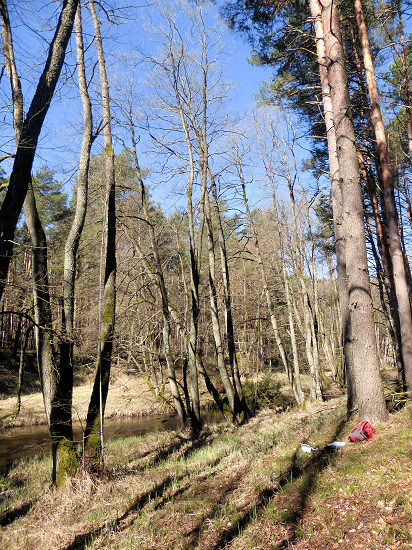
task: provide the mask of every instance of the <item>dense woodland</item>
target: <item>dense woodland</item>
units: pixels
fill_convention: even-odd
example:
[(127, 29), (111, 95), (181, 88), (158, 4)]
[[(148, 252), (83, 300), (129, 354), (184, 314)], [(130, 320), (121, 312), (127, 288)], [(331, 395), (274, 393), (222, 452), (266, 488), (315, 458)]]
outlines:
[[(410, 189), (412, 138), (410, 83), (409, 3), (251, 0), (219, 3), (220, 23), (215, 4), (174, 1), (133, 8), (72, 0), (43, 4), (0, 1), (3, 61), (0, 85), (3, 116), (0, 201), (0, 348), (13, 356), (22, 373), (26, 354), (35, 350), (53, 448), (53, 478), (57, 483), (76, 471), (78, 456), (72, 441), (72, 397), (74, 365), (94, 363), (96, 371), (84, 435), (84, 451), (91, 469), (98, 467), (101, 454), (100, 436), (112, 362), (145, 375), (151, 390), (172, 407), (196, 437), (202, 426), (201, 396), (207, 391), (216, 407), (236, 423), (247, 422), (254, 410), (245, 397), (244, 384), (275, 372), (284, 372), (296, 405), (327, 398), (336, 389), (348, 392), (348, 414), (357, 413), (361, 419), (384, 420), (387, 412), (382, 372), (397, 382), (390, 388), (400, 402), (412, 393), (412, 336), (410, 251), (412, 224)], [(223, 23), (251, 43), (251, 63), (273, 68), (273, 80), (263, 83), (255, 107), (239, 116), (232, 105), (231, 84), (225, 76), (226, 45), (221, 41)], [(35, 158), (45, 133), (58, 144), (59, 135), (66, 135), (67, 151), (59, 144), (61, 171)], [(145, 20), (139, 45), (115, 39), (110, 34), (134, 20)]]

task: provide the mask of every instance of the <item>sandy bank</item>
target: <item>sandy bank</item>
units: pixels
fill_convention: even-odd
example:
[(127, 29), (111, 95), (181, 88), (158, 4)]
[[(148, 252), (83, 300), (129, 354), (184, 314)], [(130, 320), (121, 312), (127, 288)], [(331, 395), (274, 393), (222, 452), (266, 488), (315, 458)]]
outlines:
[[(105, 417), (142, 416), (166, 412), (166, 408), (149, 390), (145, 379), (138, 375), (115, 371), (111, 380), (105, 413)], [(21, 396), (21, 410), (19, 415), (13, 415), (16, 405), (16, 396), (0, 399), (0, 430), (20, 426), (46, 424), (46, 419), (41, 391)], [(92, 389), (93, 381), (91, 376), (86, 382), (74, 388), (73, 399), (73, 420), (82, 420), (86, 419), (87, 409)]]

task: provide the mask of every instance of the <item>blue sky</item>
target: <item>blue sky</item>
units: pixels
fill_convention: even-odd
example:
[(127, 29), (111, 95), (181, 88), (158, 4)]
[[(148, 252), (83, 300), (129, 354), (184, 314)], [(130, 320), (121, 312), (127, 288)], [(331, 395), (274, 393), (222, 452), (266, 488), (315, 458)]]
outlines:
[[(76, 88), (77, 79), (73, 52), (75, 45), (72, 39), (66, 64), (41, 134), (34, 166), (35, 170), (45, 165), (56, 173), (56, 177), (66, 184), (66, 189), (70, 190), (75, 178), (82, 133), (81, 112), (81, 105)], [(17, 8), (17, 4), (10, 4), (10, 13), (16, 48), (17, 65), (21, 75), (25, 96), (25, 108), (28, 108), (38, 76), (43, 67), (48, 44), (53, 30), (53, 17), (50, 18), (50, 24), (45, 25), (47, 12), (43, 11), (44, 3), (37, 0), (20, 0), (21, 12)], [(229, 94), (231, 98), (230, 107), (238, 116), (244, 115), (254, 104), (253, 94), (257, 93), (262, 81), (271, 79), (272, 69), (265, 67), (253, 66), (248, 63), (247, 58), (250, 54), (250, 47), (241, 37), (222, 26), (221, 37), (225, 54), (222, 59), (225, 69), (223, 77), (234, 84)], [(120, 65), (119, 59), (123, 53), (129, 53), (132, 48), (148, 50), (148, 41), (143, 29), (145, 22), (149, 15), (153, 20), (153, 11), (148, 6), (136, 9), (134, 17), (127, 11), (128, 20), (120, 19), (119, 25), (109, 25), (103, 21), (102, 28), (108, 71), (114, 74)], [(158, 190), (156, 200), (165, 200), (171, 193), (166, 188)], [(85, 25), (85, 45), (90, 40), (93, 30)], [(98, 154), (100, 145), (98, 139), (91, 153)], [(217, 7), (212, 7), (211, 22), (217, 15)], [(56, 8), (57, 3), (49, 3), (48, 9)], [(2, 86), (7, 92), (7, 87), (3, 78)], [(112, 131), (118, 131), (114, 122)], [(150, 94), (150, 89), (146, 89), (143, 93)], [(122, 147), (117, 141), (117, 151)], [(95, 116), (96, 125), (100, 115)], [(3, 162), (3, 168), (7, 169), (7, 164)], [(95, 48), (93, 44), (90, 52)], [(83, 17), (87, 19), (86, 12)]]
[[(25, 109), (27, 110), (33, 93), (36, 80), (44, 64), (48, 41), (52, 31), (53, 18), (47, 23), (47, 9), (55, 8), (52, 3), (45, 7), (43, 2), (35, 0), (22, 0), (18, 6), (10, 0), (9, 9), (18, 67), (24, 89)], [(81, 131), (73, 125), (82, 112), (80, 102), (75, 96), (75, 91), (63, 83), (64, 74), (61, 79), (41, 135), (35, 166), (38, 167), (46, 163), (56, 170), (61, 162), (60, 156), (64, 151), (66, 160), (70, 163), (70, 148), (76, 149), (76, 143), (71, 144), (72, 136)], [(246, 58), (250, 53), (250, 48), (239, 36), (227, 30), (222, 38), (226, 46), (225, 50), (233, 55), (226, 55), (227, 75), (228, 80), (233, 80), (235, 86), (232, 92), (233, 100), (232, 107), (234, 111), (241, 114), (253, 103), (252, 95), (258, 91), (261, 81), (270, 78), (271, 71), (267, 68), (248, 65)], [(115, 70), (116, 58), (121, 50), (127, 51), (131, 46), (142, 40), (141, 22), (138, 18), (144, 18), (150, 8), (140, 8), (136, 13), (136, 20), (113, 26), (102, 25), (104, 34), (109, 36), (104, 45), (106, 51), (109, 70)], [(3, 103), (7, 103), (8, 84), (3, 77)], [(68, 72), (73, 71), (73, 60), (67, 67)], [(4, 146), (6, 140), (3, 133), (3, 149), (9, 149), (10, 145)], [(3, 163), (3, 167), (8, 171), (9, 167)], [(77, 81), (74, 74), (73, 82)]]

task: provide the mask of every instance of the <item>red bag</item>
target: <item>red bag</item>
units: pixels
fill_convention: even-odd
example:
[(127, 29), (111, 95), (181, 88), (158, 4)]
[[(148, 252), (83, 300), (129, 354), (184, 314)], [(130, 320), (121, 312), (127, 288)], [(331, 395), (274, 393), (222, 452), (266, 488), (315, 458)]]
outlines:
[(348, 438), (351, 442), (357, 442), (373, 438), (375, 431), (374, 429), (368, 421), (362, 421), (355, 426), (351, 432)]

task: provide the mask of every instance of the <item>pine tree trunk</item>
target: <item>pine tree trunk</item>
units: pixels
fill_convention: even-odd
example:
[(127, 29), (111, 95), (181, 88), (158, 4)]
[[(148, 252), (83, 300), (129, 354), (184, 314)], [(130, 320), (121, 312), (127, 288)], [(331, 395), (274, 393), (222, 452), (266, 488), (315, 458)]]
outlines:
[(356, 148), (356, 139), (352, 120), (350, 116), (350, 106), (344, 54), (342, 44), (339, 19), (336, 4), (329, 0), (324, 0), (322, 15), (328, 75), (333, 111), (333, 120), (335, 129), (337, 154), (342, 182), (344, 217), (344, 231), (346, 238), (346, 268), (349, 296), (350, 325), (349, 330), (355, 367), (354, 373), (359, 417), (372, 421), (385, 419), (387, 415), (377, 354), (372, 302), (367, 260), (363, 212), (363, 202)]
[(322, 99), (327, 138), (329, 166), (331, 185), (331, 194), (333, 209), (333, 215), (339, 296), (340, 300), (343, 333), (342, 338), (345, 359), (347, 390), (347, 407), (349, 412), (356, 406), (356, 396), (354, 378), (354, 365), (349, 331), (350, 321), (348, 284), (346, 270), (346, 244), (344, 228), (344, 217), (342, 181), (336, 147), (336, 136), (333, 118), (333, 109), (328, 75), (323, 23), (322, 22), (322, 4), (317, 0), (310, 0), (310, 7), (315, 26), (315, 35), (318, 61), (322, 95)]
[(409, 292), (403, 255), (399, 234), (399, 222), (394, 193), (394, 184), (385, 132), (384, 128), (375, 76), (361, 0), (354, 0), (355, 9), (361, 44), (364, 64), (377, 146), (379, 153), (379, 158), (384, 188), (383, 196), (387, 225), (389, 245), (389, 250), (392, 261), (396, 295), (398, 306), (401, 332), (402, 354), (405, 371), (405, 381), (408, 394), (412, 398), (412, 317), (409, 296)]

